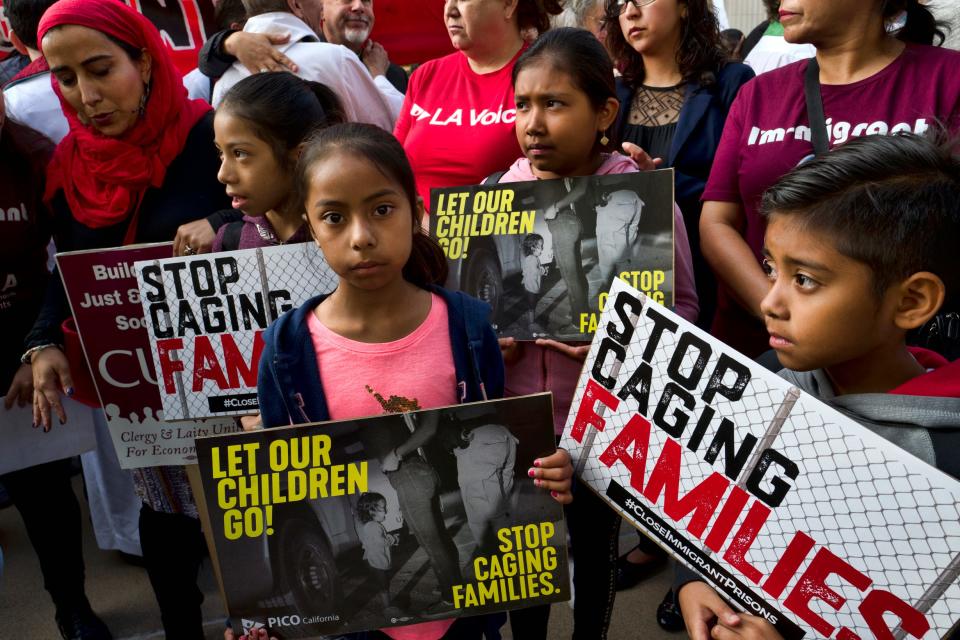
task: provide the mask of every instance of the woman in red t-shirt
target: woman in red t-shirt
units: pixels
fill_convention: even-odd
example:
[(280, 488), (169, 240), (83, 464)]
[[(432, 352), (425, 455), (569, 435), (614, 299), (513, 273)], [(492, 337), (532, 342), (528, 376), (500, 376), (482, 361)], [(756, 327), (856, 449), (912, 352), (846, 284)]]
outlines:
[(514, 64), (524, 46), (524, 34), (533, 31), (540, 33), (549, 28), (549, 16), (559, 14), (563, 8), (558, 0), (522, 0), (506, 4), (501, 0), (446, 0), (444, 14), (448, 32), (456, 53), (424, 63), (412, 75), (394, 134), (404, 146), (417, 178), (417, 190), (429, 210), (431, 189), (480, 183), (485, 177), (511, 163), (521, 155), (514, 132), (515, 110), (511, 76)]
[[(933, 15), (916, 0), (783, 0), (780, 5), (780, 18), (787, 42), (815, 44), (823, 107), (831, 147), (852, 137), (908, 131), (919, 133), (940, 120), (953, 132), (960, 127), (960, 53), (930, 46), (938, 32)], [(712, 334), (752, 357), (767, 350), (768, 336), (762, 324), (759, 303), (770, 287), (760, 264), (764, 225), (757, 211), (761, 193), (813, 151), (804, 94), (804, 76), (808, 63), (806, 59), (759, 76), (742, 88), (732, 105), (704, 194), (700, 226), (702, 251), (721, 283)], [(896, 29), (905, 17), (905, 26)]]

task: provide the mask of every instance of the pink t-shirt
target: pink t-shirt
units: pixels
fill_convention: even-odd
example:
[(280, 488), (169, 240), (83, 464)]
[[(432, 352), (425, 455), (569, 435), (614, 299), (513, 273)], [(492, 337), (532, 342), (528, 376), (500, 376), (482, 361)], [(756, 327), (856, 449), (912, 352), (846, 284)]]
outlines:
[(403, 145), (416, 175), (417, 190), (429, 210), (430, 190), (436, 188), (479, 184), (486, 176), (507, 166), (521, 154), (514, 127), (516, 112), (512, 82), (512, 69), (522, 50), (501, 70), (480, 75), (471, 69), (465, 55), (459, 52), (424, 63), (412, 74), (394, 134)]
[[(743, 206), (746, 218), (745, 240), (760, 261), (766, 225), (758, 212), (762, 193), (813, 152), (804, 94), (804, 75), (808, 62), (804, 60), (758, 76), (742, 87), (730, 110), (702, 200), (739, 203)], [(908, 44), (900, 56), (881, 71), (866, 79), (848, 85), (820, 85), (830, 145), (835, 146), (857, 136), (907, 131), (919, 134), (940, 121), (953, 133), (960, 128), (960, 53), (945, 48)], [(740, 307), (721, 284), (718, 299), (718, 308), (711, 333), (749, 356), (766, 351), (768, 336), (761, 323)]]
[[(457, 383), (449, 332), (447, 307), (442, 298), (432, 293), (430, 311), (423, 323), (407, 336), (395, 341), (384, 343), (364, 343), (345, 338), (325, 327), (313, 312), (308, 317), (308, 327), (317, 357), (319, 370), (331, 419), (340, 420), (453, 405), (458, 403)], [(381, 630), (395, 640), (433, 640), (442, 637), (453, 623), (450, 619)]]
[(412, 332), (399, 340), (385, 343), (364, 343), (345, 338), (325, 327), (313, 313), (308, 316), (308, 327), (317, 356), (321, 379), (331, 420), (339, 420), (453, 405), (458, 402), (456, 376), (450, 339), (446, 304), (437, 294), (431, 294), (431, 310), (424, 322)]

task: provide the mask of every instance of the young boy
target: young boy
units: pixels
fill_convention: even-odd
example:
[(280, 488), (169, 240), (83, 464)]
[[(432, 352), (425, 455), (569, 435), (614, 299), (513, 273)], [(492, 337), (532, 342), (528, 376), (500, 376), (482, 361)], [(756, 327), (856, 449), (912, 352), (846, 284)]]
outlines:
[[(862, 137), (792, 171), (765, 194), (762, 207), (768, 221), (764, 254), (771, 287), (761, 306), (772, 347), (785, 368), (780, 375), (841, 411), (883, 437), (956, 478), (960, 473), (960, 360), (950, 363), (935, 353), (906, 346), (906, 333), (927, 323), (941, 308), (956, 309), (960, 291), (960, 157), (955, 144), (911, 135)], [(780, 637), (764, 619), (734, 612), (714, 590), (685, 569), (675, 583), (687, 630), (693, 640)]]

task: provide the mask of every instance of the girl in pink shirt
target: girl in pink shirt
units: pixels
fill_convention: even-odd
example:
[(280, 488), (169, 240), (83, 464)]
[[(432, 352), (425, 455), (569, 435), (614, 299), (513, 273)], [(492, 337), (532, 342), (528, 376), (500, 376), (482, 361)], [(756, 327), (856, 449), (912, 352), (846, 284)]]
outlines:
[[(419, 229), (424, 207), (416, 192), (412, 171), (400, 143), (388, 133), (372, 125), (342, 124), (323, 130), (305, 146), (298, 165), (297, 189), (310, 232), (339, 278), (338, 288), (330, 295), (316, 297), (274, 322), (265, 333), (258, 380), (260, 407), (264, 427), (353, 418), (477, 401), (502, 396), (502, 364), (495, 335), (487, 320), (489, 308), (481, 302), (436, 286), (446, 278), (446, 262), (441, 248)], [(429, 465), (419, 464), (414, 453), (432, 434), (426, 424), (390, 452), (382, 464), (397, 492), (400, 508), (437, 576), (440, 593), (436, 610), (454, 615), (449, 588), (459, 580), (460, 563), (448, 532), (431, 514), (439, 513), (438, 480)], [(396, 640), (477, 639), (477, 617), (383, 629), (382, 633)], [(527, 474), (561, 503), (569, 503), (572, 468), (568, 453), (562, 450), (534, 461)]]
[[(517, 114), (515, 132), (523, 154), (500, 179), (501, 183), (638, 172), (635, 161), (612, 151), (615, 147), (609, 135), (619, 109), (611, 60), (601, 44), (586, 29), (554, 29), (541, 36), (517, 61), (513, 73)], [(605, 637), (613, 601), (619, 517), (592, 493), (574, 486), (578, 498), (568, 514), (568, 524), (576, 555), (574, 570), (575, 595), (574, 637)], [(539, 339), (532, 343), (501, 339), (506, 366), (505, 393), (509, 396), (548, 390), (554, 393), (555, 428), (558, 435), (562, 432), (589, 344)], [(587, 312), (588, 288), (579, 249), (582, 230), (578, 217), (563, 211), (578, 195), (573, 191), (554, 206), (551, 231), (559, 270), (567, 286), (573, 323), (580, 313)], [(698, 313), (691, 254), (680, 210), (675, 207), (675, 307), (679, 314), (693, 322)]]

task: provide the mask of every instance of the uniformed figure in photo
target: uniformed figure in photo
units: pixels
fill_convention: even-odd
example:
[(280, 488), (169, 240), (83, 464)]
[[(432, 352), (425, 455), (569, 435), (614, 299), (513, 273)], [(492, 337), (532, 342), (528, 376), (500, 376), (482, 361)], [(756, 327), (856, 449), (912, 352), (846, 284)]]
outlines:
[(545, 243), (543, 235), (531, 233), (524, 238), (522, 246), (522, 264), (521, 281), (524, 291), (526, 309), (523, 320), (533, 333), (544, 332), (536, 321), (536, 307), (541, 295), (542, 280), (548, 271), (548, 267), (543, 264), (542, 259)]
[(451, 423), (440, 429), (443, 445), (452, 450), (457, 462), (457, 478), (464, 505), (468, 526), (481, 554), (491, 550), (495, 547), (495, 532), (509, 517), (513, 501), (514, 471), (518, 441), (507, 426), (493, 422), (496, 418), (496, 410), (487, 405), (460, 409)]
[(609, 193), (605, 203), (597, 207), (596, 238), (601, 279), (605, 286), (612, 282), (614, 276), (627, 268), (633, 256), (638, 237), (638, 227), (644, 203), (635, 191), (623, 189)]

